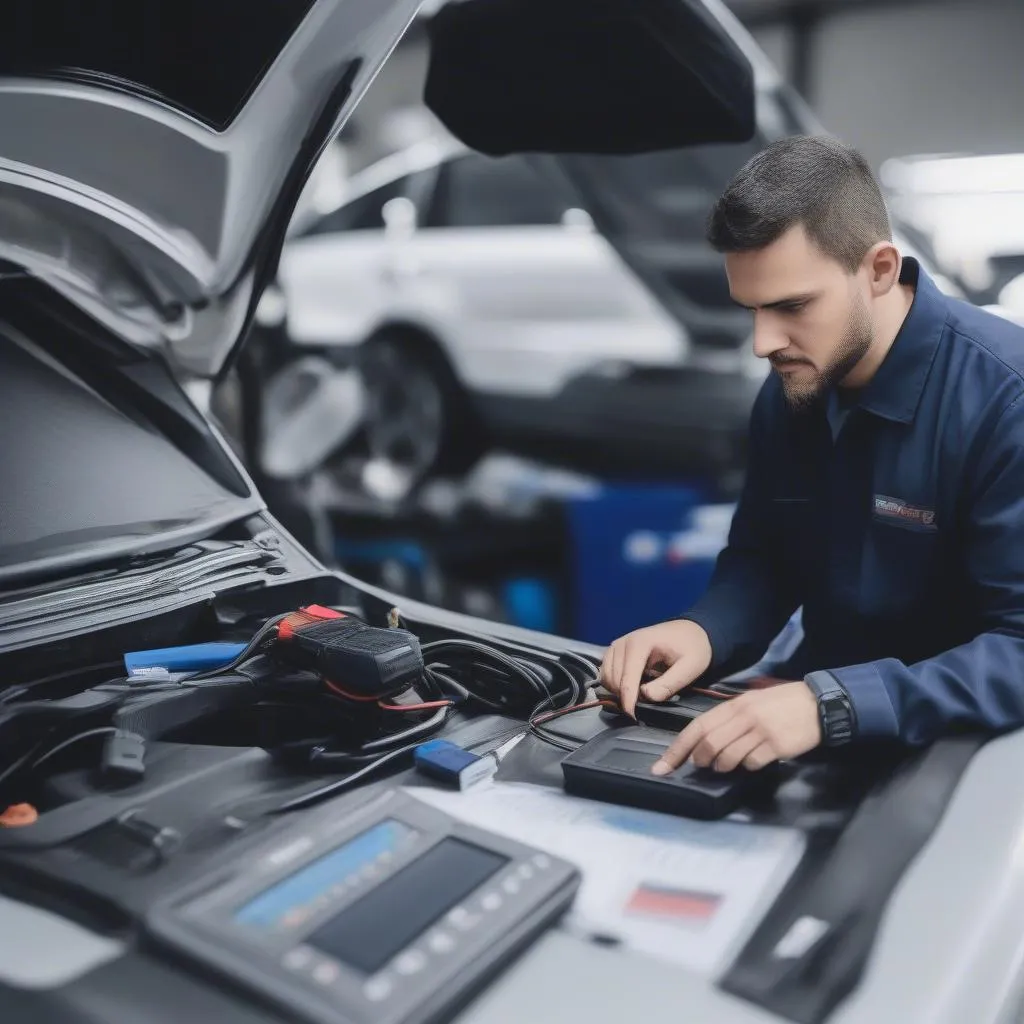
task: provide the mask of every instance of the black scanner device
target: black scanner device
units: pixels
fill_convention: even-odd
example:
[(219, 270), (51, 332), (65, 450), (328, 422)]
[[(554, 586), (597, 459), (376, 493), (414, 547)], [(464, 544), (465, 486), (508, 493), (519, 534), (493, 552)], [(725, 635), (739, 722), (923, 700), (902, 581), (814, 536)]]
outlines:
[(675, 737), (665, 731), (638, 727), (627, 727), (604, 732), (569, 754), (562, 762), (564, 790), (572, 795), (705, 820), (720, 819), (773, 790), (778, 781), (776, 773), (770, 768), (757, 772), (740, 769), (730, 772), (701, 769), (688, 762), (666, 776), (653, 775), (650, 768)]
[[(664, 701), (649, 701), (641, 699), (636, 702), (634, 714), (638, 723), (657, 729), (680, 731), (687, 726), (689, 722), (722, 703), (723, 699), (733, 695), (732, 690), (721, 690), (721, 697), (707, 691), (701, 692), (685, 690)], [(602, 715), (608, 722), (626, 717), (626, 713), (618, 708), (605, 710)]]

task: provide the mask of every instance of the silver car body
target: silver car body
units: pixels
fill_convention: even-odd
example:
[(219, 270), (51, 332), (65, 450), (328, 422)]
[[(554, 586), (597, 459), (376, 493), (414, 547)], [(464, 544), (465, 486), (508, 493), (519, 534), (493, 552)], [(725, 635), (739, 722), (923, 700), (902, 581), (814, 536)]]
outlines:
[[(403, 235), (379, 228), (313, 235), (289, 242), (281, 261), (280, 282), (285, 294), (289, 337), (297, 346), (354, 347), (392, 323), (414, 324), (439, 340), (459, 380), (470, 390), (542, 397), (556, 395), (570, 379), (602, 362), (626, 360), (636, 365), (672, 365), (685, 360), (690, 349), (686, 332), (624, 264), (612, 245), (589, 225), (585, 212), (567, 208), (560, 224), (464, 228), (419, 226)], [(419, 174), (425, 187), (443, 164), (467, 154), (457, 142), (438, 138), (388, 158), (352, 178), (346, 204), (371, 196), (379, 187)]]

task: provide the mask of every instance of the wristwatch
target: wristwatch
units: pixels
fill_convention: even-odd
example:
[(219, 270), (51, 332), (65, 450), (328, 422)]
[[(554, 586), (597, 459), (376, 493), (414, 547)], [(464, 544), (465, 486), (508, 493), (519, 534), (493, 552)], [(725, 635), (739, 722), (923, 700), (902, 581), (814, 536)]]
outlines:
[(816, 698), (823, 739), (825, 746), (839, 746), (850, 742), (856, 732), (856, 715), (850, 698), (838, 681), (832, 674), (826, 671), (816, 671), (807, 675), (804, 680)]

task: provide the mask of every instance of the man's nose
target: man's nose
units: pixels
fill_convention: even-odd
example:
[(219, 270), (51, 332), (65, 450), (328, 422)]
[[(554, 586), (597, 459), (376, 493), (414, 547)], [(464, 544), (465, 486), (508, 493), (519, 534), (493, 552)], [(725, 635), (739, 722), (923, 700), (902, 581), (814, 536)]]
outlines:
[(766, 358), (788, 347), (789, 341), (786, 335), (772, 318), (760, 314), (755, 314), (753, 336), (753, 350), (755, 355), (760, 358)]

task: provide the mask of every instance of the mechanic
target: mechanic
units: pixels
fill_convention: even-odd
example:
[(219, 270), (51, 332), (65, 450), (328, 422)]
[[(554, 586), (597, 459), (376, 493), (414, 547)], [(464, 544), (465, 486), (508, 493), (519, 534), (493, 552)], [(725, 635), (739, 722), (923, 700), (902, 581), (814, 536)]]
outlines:
[(769, 672), (779, 683), (724, 701), (689, 724), (651, 770), (663, 775), (689, 759), (701, 767), (759, 769), (771, 762), (858, 738), (889, 739), (920, 746), (952, 731), (1004, 731), (1024, 723), (1024, 329), (942, 293), (914, 259), (902, 258), (893, 244), (884, 199), (864, 157), (830, 138), (794, 137), (774, 143), (739, 171), (711, 212), (707, 239), (725, 258), (731, 296), (754, 314), (754, 352), (772, 367), (752, 410), (747, 475), (728, 538), (706, 593), (684, 618), (635, 631), (615, 641), (604, 656), (600, 680), (632, 715), (638, 696), (663, 701), (706, 675), (720, 678), (756, 662), (792, 615), (802, 607), (803, 638), (796, 652)]

